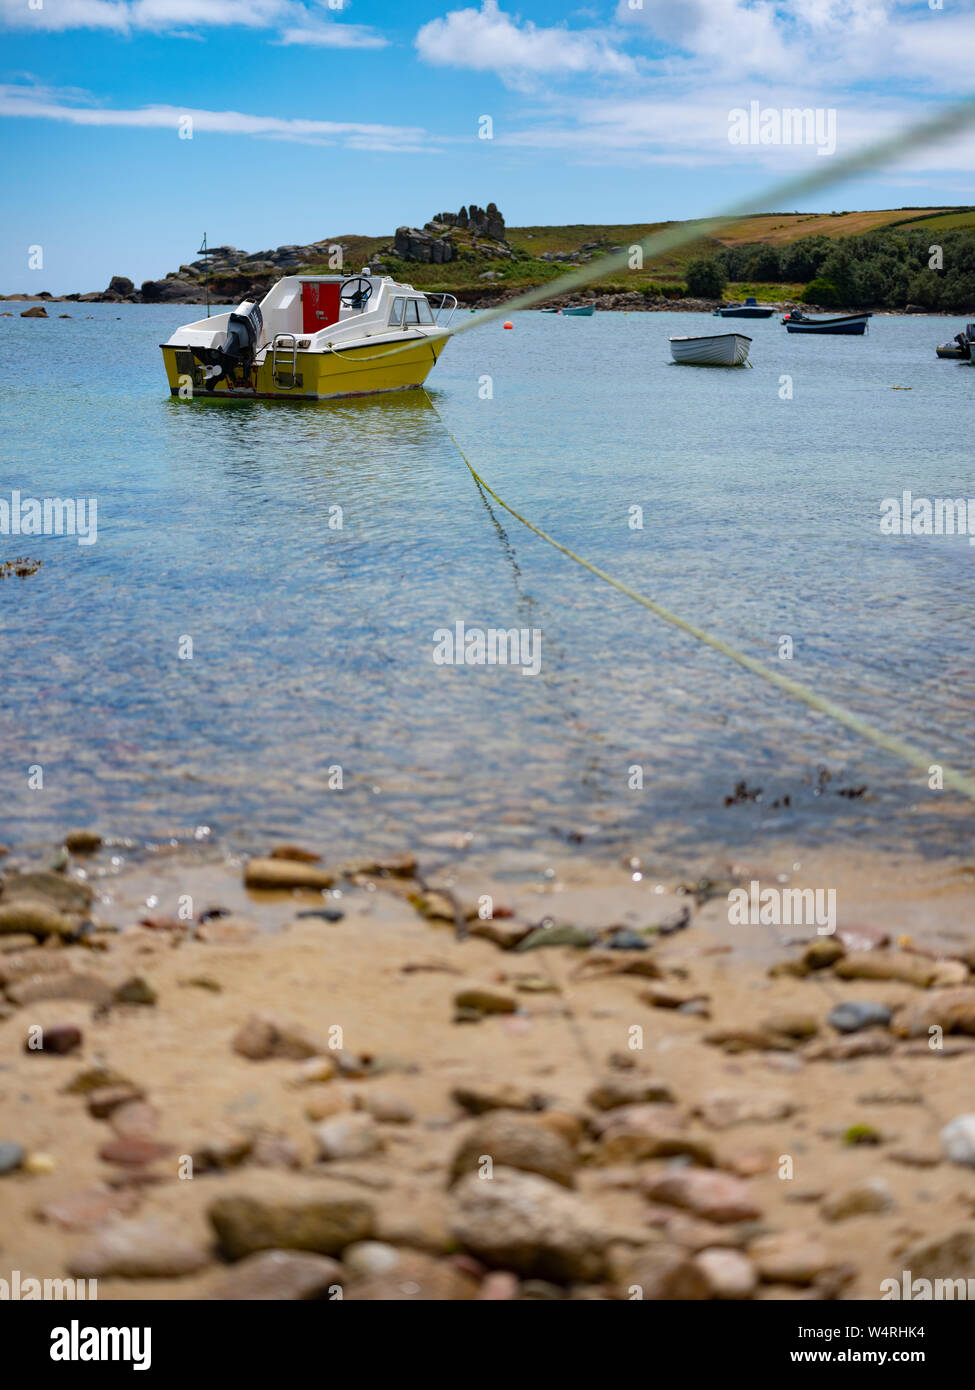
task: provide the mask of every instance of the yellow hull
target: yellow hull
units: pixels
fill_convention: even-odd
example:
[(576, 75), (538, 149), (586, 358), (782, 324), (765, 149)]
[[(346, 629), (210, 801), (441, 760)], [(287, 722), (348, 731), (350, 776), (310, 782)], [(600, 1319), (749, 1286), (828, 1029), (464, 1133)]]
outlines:
[(298, 352), (296, 367), (292, 372), (290, 353), (285, 364), (280, 357), (275, 375), (270, 348), (266, 351), (263, 362), (252, 370), (249, 381), (231, 383), (222, 378), (211, 392), (205, 388), (203, 369), (187, 347), (161, 344), (171, 395), (181, 398), (210, 398), (318, 400), (409, 389), (422, 386), (446, 344), (447, 335), (379, 345), (365, 344), (332, 352)]

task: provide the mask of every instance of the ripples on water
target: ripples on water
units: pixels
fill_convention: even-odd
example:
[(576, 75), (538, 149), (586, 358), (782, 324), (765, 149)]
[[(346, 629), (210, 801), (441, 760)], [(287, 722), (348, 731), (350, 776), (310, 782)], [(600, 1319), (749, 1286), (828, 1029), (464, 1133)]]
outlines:
[[(937, 852), (970, 847), (971, 817), (956, 799), (656, 619), (566, 560), (481, 496), (422, 392), (326, 404), (172, 402), (157, 347), (192, 309), (95, 305), (90, 320), (3, 320), (1, 495), (98, 497), (99, 541), (0, 537), (0, 560), (26, 552), (45, 561), (34, 577), (2, 581), (0, 836), (18, 841), (58, 835), (76, 822), (141, 836), (205, 824), (239, 844), (291, 834), (338, 851), (409, 844), (437, 831), (474, 830), (485, 847), (572, 848), (578, 835), (595, 850), (747, 846), (768, 830), (812, 846), (837, 836)], [(896, 539), (879, 535), (880, 499), (909, 488), (919, 497), (975, 495), (970, 459), (975, 370), (933, 356), (953, 325), (945, 319), (875, 318), (866, 339), (790, 337), (776, 320), (751, 324), (753, 370), (711, 371), (670, 365), (668, 334), (715, 330), (710, 316), (600, 313), (588, 321), (531, 313), (452, 341), (428, 383), (432, 398), (476, 466), (507, 501), (600, 566), (771, 664), (783, 633), (796, 643), (790, 675), (971, 772), (975, 646), (972, 634), (973, 549), (964, 538)], [(542, 629), (542, 672), (435, 666), (433, 632), (460, 619), (471, 625)], [(764, 789), (760, 803), (723, 805), (739, 781)], [(44, 766), (44, 791), (27, 790), (27, 766)], [(835, 789), (867, 784), (871, 798), (847, 802)], [(644, 790), (627, 789), (631, 765), (643, 765)], [(644, 530), (628, 529), (630, 506), (643, 506)], [(176, 659), (181, 636), (193, 637), (193, 660)], [(779, 399), (782, 374), (793, 375), (793, 400)], [(344, 790), (327, 789), (333, 766), (342, 765)], [(328, 529), (333, 506), (343, 508), (343, 530)], [(492, 377), (493, 400), (478, 397), (482, 377)], [(820, 767), (833, 777), (817, 794)]]

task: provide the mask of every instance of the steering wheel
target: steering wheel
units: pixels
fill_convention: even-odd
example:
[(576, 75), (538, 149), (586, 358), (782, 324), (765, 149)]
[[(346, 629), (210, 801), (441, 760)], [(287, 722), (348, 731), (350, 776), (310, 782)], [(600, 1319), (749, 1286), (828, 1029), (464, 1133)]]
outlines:
[(371, 282), (361, 276), (349, 278), (342, 284), (340, 290), (340, 299), (342, 303), (355, 308), (362, 308), (371, 296), (374, 288)]

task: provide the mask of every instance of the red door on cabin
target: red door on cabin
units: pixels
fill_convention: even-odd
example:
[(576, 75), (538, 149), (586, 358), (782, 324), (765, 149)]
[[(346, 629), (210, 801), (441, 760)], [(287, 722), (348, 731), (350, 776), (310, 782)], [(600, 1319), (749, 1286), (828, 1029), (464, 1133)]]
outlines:
[(302, 333), (312, 334), (331, 324), (338, 322), (340, 313), (340, 284), (336, 282), (326, 283), (304, 282), (302, 286)]

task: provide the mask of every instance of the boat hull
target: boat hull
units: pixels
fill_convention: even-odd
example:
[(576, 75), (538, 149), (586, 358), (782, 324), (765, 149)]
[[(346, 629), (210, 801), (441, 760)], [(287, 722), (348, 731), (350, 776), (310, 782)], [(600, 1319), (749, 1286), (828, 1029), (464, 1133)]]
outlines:
[(295, 371), (275, 371), (270, 348), (258, 359), (245, 384), (221, 379), (211, 391), (206, 389), (203, 369), (186, 346), (161, 344), (171, 395), (179, 398), (309, 400), (325, 400), (421, 387), (442, 352), (449, 335), (441, 334), (383, 344), (364, 343), (324, 352), (297, 351)]
[(743, 334), (730, 333), (694, 337), (680, 336), (669, 339), (674, 362), (683, 365), (714, 366), (740, 366), (746, 363), (752, 339)]
[(715, 315), (724, 318), (753, 319), (768, 319), (777, 311), (773, 308), (744, 307), (738, 308), (717, 309)]

